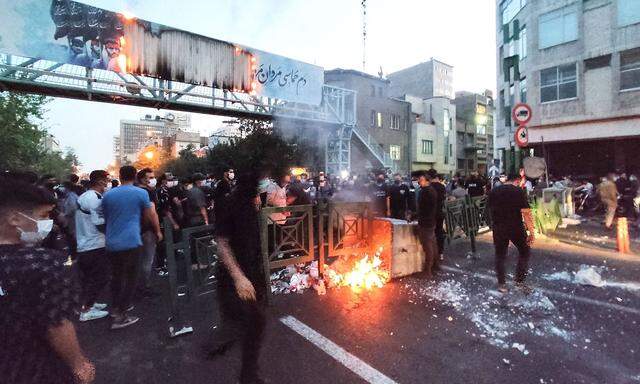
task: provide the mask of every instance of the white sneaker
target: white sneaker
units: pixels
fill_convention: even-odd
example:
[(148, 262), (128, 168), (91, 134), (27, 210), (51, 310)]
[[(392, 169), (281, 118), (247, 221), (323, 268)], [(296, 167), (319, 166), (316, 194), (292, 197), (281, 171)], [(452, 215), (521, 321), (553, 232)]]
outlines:
[(84, 322), (98, 319), (103, 318), (109, 315), (109, 312), (96, 309), (97, 308), (93, 307), (92, 308), (85, 312), (81, 312), (79, 320), (82, 322)]
[(93, 307), (91, 307), (95, 309), (101, 311), (108, 307), (106, 303), (94, 303)]

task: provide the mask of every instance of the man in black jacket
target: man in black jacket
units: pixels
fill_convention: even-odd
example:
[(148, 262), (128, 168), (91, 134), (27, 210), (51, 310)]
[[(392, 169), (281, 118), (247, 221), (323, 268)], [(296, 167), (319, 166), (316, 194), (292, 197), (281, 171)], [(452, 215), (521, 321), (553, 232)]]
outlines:
[(436, 211), (436, 216), (435, 233), (437, 244), (438, 253), (437, 254), (434, 261), (434, 270), (440, 270), (440, 262), (443, 257), (444, 242), (445, 238), (444, 223), (445, 218), (444, 207), (446, 196), (446, 189), (442, 182), (442, 178), (435, 169), (429, 169), (429, 175), (431, 178), (431, 185), (437, 194)]
[(419, 171), (414, 173), (414, 176), (418, 178), (418, 182), (420, 186), (417, 203), (418, 235), (425, 254), (425, 261), (424, 270), (427, 277), (432, 277), (434, 262), (437, 255), (437, 247), (435, 234), (437, 203), (437, 192), (430, 184), (431, 179), (429, 175), (426, 171)]
[(247, 174), (240, 177), (237, 187), (231, 194), (216, 223), (216, 240), (222, 265), (218, 279), (218, 295), (222, 324), (217, 330), (212, 340), (217, 344), (210, 352), (210, 356), (222, 354), (238, 341), (242, 345), (242, 364), (240, 374), (240, 383), (262, 384), (258, 371), (258, 357), (263, 340), (266, 321), (266, 310), (267, 285), (263, 267), (260, 242), (259, 218), (260, 200), (258, 193), (258, 175)]
[[(526, 286), (524, 282), (528, 271), (528, 262), (530, 254), (530, 247), (535, 239), (535, 229), (525, 190), (515, 185), (519, 181), (516, 175), (510, 175), (506, 183), (491, 190), (488, 199), (488, 205), (491, 213), (493, 229), (493, 238), (496, 256), (495, 266), (498, 282), (498, 290), (503, 293), (507, 292), (505, 273), (505, 263), (509, 242), (513, 243), (519, 251), (515, 282), (526, 293), (530, 292), (530, 288)], [(529, 233), (528, 236), (525, 230), (525, 226)]]

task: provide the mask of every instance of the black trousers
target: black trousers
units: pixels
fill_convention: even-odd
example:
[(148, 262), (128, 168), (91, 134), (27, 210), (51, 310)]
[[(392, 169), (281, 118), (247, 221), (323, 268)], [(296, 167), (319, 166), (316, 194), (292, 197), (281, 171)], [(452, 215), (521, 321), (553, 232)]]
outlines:
[(406, 220), (406, 210), (402, 209), (391, 209), (391, 218), (401, 220)]
[(439, 255), (442, 255), (444, 250), (444, 243), (446, 236), (444, 228), (444, 223), (445, 217), (441, 216), (436, 218), (435, 236), (436, 236), (437, 243), (438, 255), (436, 263), (440, 264), (439, 263), (440, 260)]
[(425, 260), (424, 271), (430, 276), (434, 267), (438, 268), (435, 264), (439, 258), (435, 233), (435, 228), (431, 227), (417, 226), (418, 236), (425, 254)]
[(495, 268), (499, 284), (505, 284), (505, 262), (507, 254), (509, 242), (513, 243), (518, 250), (519, 254), (516, 272), (515, 282), (522, 282), (526, 279), (528, 267), (528, 263), (530, 256), (530, 248), (526, 241), (527, 237), (523, 226), (515, 227), (501, 228), (497, 226), (493, 228), (493, 238), (496, 256), (495, 261)]
[(256, 291), (257, 301), (253, 302), (242, 301), (237, 295), (233, 282), (228, 284), (223, 283), (218, 288), (218, 299), (220, 308), (221, 326), (217, 328), (213, 335), (213, 343), (218, 347), (239, 342), (242, 349), (242, 362), (240, 380), (250, 380), (256, 378), (258, 374), (258, 363), (259, 355), (263, 342), (266, 323), (266, 294), (263, 283), (257, 282), (252, 282)]
[(130, 307), (133, 295), (136, 287), (138, 272), (142, 250), (142, 247), (132, 249), (123, 251), (109, 252), (107, 254), (111, 263), (112, 273), (111, 289), (112, 293), (112, 303), (113, 311), (117, 315), (122, 315)]
[(98, 249), (77, 253), (77, 263), (80, 274), (80, 280), (82, 291), (82, 305), (86, 308), (92, 307), (95, 303), (99, 295), (110, 280), (110, 271), (109, 260), (107, 259), (105, 247)]

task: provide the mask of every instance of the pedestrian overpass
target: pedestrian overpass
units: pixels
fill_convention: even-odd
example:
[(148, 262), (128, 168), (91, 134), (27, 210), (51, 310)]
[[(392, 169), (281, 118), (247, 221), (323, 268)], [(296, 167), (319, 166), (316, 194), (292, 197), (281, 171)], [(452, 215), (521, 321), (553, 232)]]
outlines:
[[(311, 65), (244, 47), (196, 35), (137, 19), (132, 20), (123, 15), (103, 10), (80, 3), (52, 0), (47, 10), (55, 24), (49, 28), (57, 35), (66, 33), (69, 42), (66, 55), (81, 56), (82, 45), (99, 47), (117, 40), (120, 57), (114, 57), (113, 62), (122, 62), (118, 68), (95, 65), (101, 59), (100, 52), (95, 53), (94, 65), (77, 65), (76, 60), (50, 52), (58, 41), (49, 42), (45, 50), (32, 53), (21, 46), (19, 41), (9, 48), (2, 45), (3, 40), (12, 40), (11, 31), (0, 25), (0, 90), (31, 93), (58, 97), (251, 119), (272, 120), (277, 128), (280, 121), (304, 124), (315, 124), (329, 130), (325, 146), (326, 171), (335, 174), (350, 170), (352, 140), (359, 140), (368, 151), (373, 164), (391, 168), (393, 164), (389, 156), (367, 132), (356, 124), (356, 92), (324, 84), (323, 68), (313, 66), (319, 82), (310, 75), (303, 79), (297, 68), (281, 76), (280, 66), (292, 62), (304, 70)], [(154, 57), (142, 46), (126, 49), (139, 41), (151, 45), (149, 36), (137, 36), (146, 33), (162, 43), (161, 39), (170, 40), (163, 33), (182, 33), (181, 41), (198, 39), (196, 49), (185, 51), (194, 57), (182, 55), (181, 60), (174, 65), (177, 69), (148, 64)], [(309, 97), (301, 97), (274, 88), (298, 78), (296, 86), (311, 84), (317, 88), (318, 102), (309, 102)], [(106, 37), (103, 25), (107, 21), (118, 24), (113, 30), (120, 34), (119, 40)], [(202, 68), (187, 68), (189, 63), (210, 63), (214, 66), (212, 74), (202, 75)], [(206, 44), (215, 45), (214, 55), (218, 61), (202, 56)], [(25, 28), (39, 28), (37, 12), (33, 19), (23, 20)], [(3, 9), (20, 6), (9, 0), (0, 0)], [(230, 72), (231, 80), (218, 81), (216, 76)], [(220, 64), (221, 60), (231, 60), (232, 71)], [(219, 53), (221, 48), (231, 47), (230, 53)], [(39, 0), (27, 0), (32, 2), (43, 3)], [(80, 29), (74, 33), (73, 26)], [(163, 52), (163, 58), (170, 54)], [(92, 24), (92, 14), (96, 21)], [(86, 37), (95, 31), (94, 36)], [(57, 60), (51, 57), (63, 57)]]

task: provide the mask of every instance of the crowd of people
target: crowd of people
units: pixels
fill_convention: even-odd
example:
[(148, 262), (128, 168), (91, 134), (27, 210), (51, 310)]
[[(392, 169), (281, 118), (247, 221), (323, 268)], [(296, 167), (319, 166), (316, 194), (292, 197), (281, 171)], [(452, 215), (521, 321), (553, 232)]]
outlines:
[[(259, 212), (262, 207), (282, 207), (326, 203), (330, 201), (367, 201), (374, 216), (417, 222), (417, 234), (425, 255), (424, 273), (429, 278), (440, 270), (445, 238), (445, 201), (487, 195), (492, 219), (498, 289), (507, 293), (504, 265), (509, 241), (520, 251), (515, 281), (520, 288), (528, 290), (525, 283), (530, 247), (536, 237), (527, 194), (539, 194), (544, 187), (573, 188), (576, 197), (597, 195), (606, 207), (605, 225), (611, 226), (619, 205), (627, 205), (630, 212), (637, 203), (638, 182), (634, 176), (609, 174), (596, 189), (588, 180), (574, 181), (567, 177), (548, 184), (543, 180), (529, 180), (523, 175), (498, 175), (490, 180), (476, 173), (449, 178), (432, 169), (405, 175), (379, 172), (364, 176), (338, 177), (319, 172), (311, 177), (306, 173), (266, 175), (253, 171), (237, 179), (234, 169), (228, 168), (220, 176), (196, 173), (187, 178), (179, 178), (147, 168), (138, 170), (131, 166), (122, 166), (116, 179), (103, 170), (95, 170), (85, 179), (70, 174), (62, 183), (49, 175), (39, 177), (32, 173), (6, 172), (0, 176), (0, 331), (9, 345), (0, 351), (0, 373), (11, 382), (92, 382), (95, 368), (84, 355), (75, 334), (73, 320), (84, 322), (110, 317), (110, 329), (117, 330), (136, 324), (140, 318), (134, 315), (136, 300), (155, 295), (151, 282), (154, 271), (160, 276), (167, 276), (165, 248), (160, 245), (167, 230), (180, 237), (180, 229), (209, 225), (214, 234), (222, 267), (219, 273), (218, 299), (223, 322), (209, 351), (210, 356), (218, 356), (238, 341), (243, 345), (241, 383), (259, 383), (257, 361), (265, 324), (266, 285), (260, 246)], [(271, 214), (273, 225), (285, 224), (295, 213), (279, 210)], [(16, 353), (30, 358), (14, 360)], [(99, 301), (109, 297), (109, 305)]]

